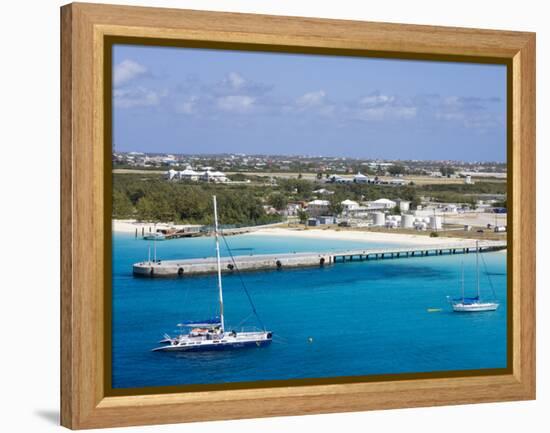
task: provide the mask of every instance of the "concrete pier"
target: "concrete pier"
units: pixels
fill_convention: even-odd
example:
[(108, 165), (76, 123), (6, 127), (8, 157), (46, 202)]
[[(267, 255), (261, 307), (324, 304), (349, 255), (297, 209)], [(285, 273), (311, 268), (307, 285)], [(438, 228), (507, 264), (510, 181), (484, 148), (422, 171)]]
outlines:
[[(474, 252), (477, 244), (473, 241), (448, 244), (388, 248), (356, 250), (348, 250), (337, 252), (316, 253), (312, 252), (239, 256), (234, 256), (239, 271), (281, 270), (290, 268), (321, 267), (354, 260), (361, 261), (415, 257), (421, 257), (446, 254), (463, 254)], [(217, 272), (216, 257), (173, 260), (144, 261), (133, 265), (133, 272), (135, 276), (152, 277), (180, 277), (213, 273)], [(506, 241), (483, 241), (479, 243), (480, 252), (484, 252), (505, 249), (507, 245)], [(222, 257), (221, 262), (222, 273), (235, 273), (235, 266), (230, 257)]]

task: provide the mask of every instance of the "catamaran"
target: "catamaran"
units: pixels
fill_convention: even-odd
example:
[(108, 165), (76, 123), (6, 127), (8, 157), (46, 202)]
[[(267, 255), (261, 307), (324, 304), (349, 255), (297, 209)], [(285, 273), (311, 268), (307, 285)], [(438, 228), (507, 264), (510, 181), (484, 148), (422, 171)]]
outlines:
[[(247, 331), (226, 330), (224, 314), (223, 293), (221, 267), (218, 219), (216, 196), (213, 196), (217, 266), (217, 273), (219, 304), (220, 313), (218, 317), (201, 321), (191, 321), (178, 324), (178, 328), (189, 328), (189, 332), (182, 332), (174, 338), (166, 334), (160, 342), (163, 345), (152, 350), (165, 352), (180, 351), (199, 351), (232, 349), (248, 347), (261, 347), (270, 344), (272, 340), (272, 332), (264, 329), (260, 331)], [(259, 318), (247, 290), (248, 297), (251, 303), (253, 312)]]
[[(480, 252), (479, 251), (479, 241), (476, 241), (476, 281), (477, 295), (474, 297), (465, 297), (464, 278), (464, 268), (462, 263), (462, 275), (461, 282), (462, 296), (454, 299), (448, 297), (450, 303), (452, 306), (454, 312), (474, 312), (495, 311), (500, 305), (494, 301), (483, 301), (480, 296), (480, 282), (479, 259)], [(489, 277), (489, 281), (492, 288), (492, 284)], [(494, 296), (494, 289), (493, 294)]]

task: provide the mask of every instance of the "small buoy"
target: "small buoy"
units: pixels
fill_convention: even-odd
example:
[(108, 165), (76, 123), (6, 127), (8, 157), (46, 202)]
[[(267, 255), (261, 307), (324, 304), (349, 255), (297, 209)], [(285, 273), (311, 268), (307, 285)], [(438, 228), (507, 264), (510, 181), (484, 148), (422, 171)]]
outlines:
[(308, 342), (311, 343), (313, 342), (313, 338), (312, 337), (308, 337)]

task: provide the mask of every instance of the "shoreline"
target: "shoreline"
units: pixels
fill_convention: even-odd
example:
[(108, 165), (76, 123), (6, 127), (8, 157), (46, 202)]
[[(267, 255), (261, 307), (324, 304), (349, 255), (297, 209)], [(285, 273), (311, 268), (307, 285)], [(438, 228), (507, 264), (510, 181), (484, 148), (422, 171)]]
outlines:
[[(287, 238), (298, 237), (309, 239), (317, 239), (351, 241), (357, 241), (369, 243), (399, 244), (402, 245), (423, 245), (454, 244), (458, 247), (463, 244), (470, 243), (475, 239), (450, 237), (431, 237), (427, 235), (420, 234), (400, 233), (392, 233), (363, 230), (329, 229), (299, 229), (272, 227), (265, 227), (256, 229), (239, 235), (242, 236), (264, 236), (287, 237)], [(112, 220), (112, 227), (113, 233), (122, 233), (133, 234), (137, 231), (140, 236), (142, 231), (145, 233), (153, 232), (160, 228), (178, 228), (193, 227), (193, 225), (177, 225), (166, 223), (141, 223), (134, 220)]]
[(113, 233), (130, 233), (134, 234), (137, 230), (140, 235), (142, 230), (146, 233), (153, 232), (159, 229), (165, 229), (172, 228), (181, 229), (191, 227), (200, 227), (200, 225), (186, 224), (156, 223), (139, 222), (136, 220), (120, 220), (112, 219), (112, 229)]
[(455, 244), (460, 245), (464, 243), (471, 243), (472, 239), (445, 237), (431, 237), (424, 235), (416, 235), (405, 233), (391, 233), (354, 230), (314, 229), (309, 229), (305, 230), (301, 229), (275, 228), (263, 228), (245, 235), (268, 236), (295, 237), (300, 237), (312, 239), (325, 239), (338, 240), (359, 241), (408, 245), (426, 245), (449, 244)]

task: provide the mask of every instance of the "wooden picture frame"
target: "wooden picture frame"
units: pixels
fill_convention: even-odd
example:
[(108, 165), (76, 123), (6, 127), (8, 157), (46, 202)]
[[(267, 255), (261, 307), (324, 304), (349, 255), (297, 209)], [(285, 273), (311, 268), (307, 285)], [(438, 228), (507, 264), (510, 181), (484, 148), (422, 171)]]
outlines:
[[(533, 33), (256, 15), (75, 3), (61, 8), (61, 355), (61, 425), (74, 429), (259, 417), (535, 399), (535, 37)], [(137, 38), (161, 40), (168, 45), (182, 41), (200, 46), (233, 47), (270, 51), (345, 54), (420, 59), (444, 59), (503, 63), (509, 66), (508, 127), (509, 196), (513, 198), (509, 216), (509, 272), (510, 320), (508, 336), (510, 341), (509, 369), (503, 374), (437, 376), (405, 375), (398, 378), (377, 378), (363, 382), (303, 384), (299, 386), (285, 386), (131, 395), (109, 395), (105, 371), (109, 356), (106, 350), (106, 318), (110, 308), (104, 287), (111, 266), (105, 256), (110, 222), (106, 160), (110, 159), (110, 144), (104, 144), (110, 128), (105, 115), (106, 46), (107, 38)], [(198, 403), (208, 404), (209, 411), (194, 411)]]

